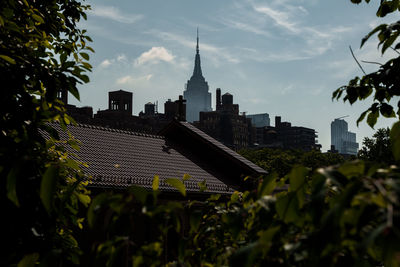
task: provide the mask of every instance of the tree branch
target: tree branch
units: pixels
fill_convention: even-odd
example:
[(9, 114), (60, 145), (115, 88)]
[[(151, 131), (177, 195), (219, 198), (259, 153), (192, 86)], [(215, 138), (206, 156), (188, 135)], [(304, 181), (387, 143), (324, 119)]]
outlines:
[(364, 74), (365, 76), (366, 74), (366, 73), (362, 67), (359, 62), (356, 58), (351, 47), (352, 46), (349, 46), (351, 53), (354, 59)]

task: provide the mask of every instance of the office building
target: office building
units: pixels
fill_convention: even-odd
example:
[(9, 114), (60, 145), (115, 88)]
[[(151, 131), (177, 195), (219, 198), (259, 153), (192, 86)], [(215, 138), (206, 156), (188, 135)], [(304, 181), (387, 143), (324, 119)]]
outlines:
[(348, 125), (346, 121), (342, 119), (338, 118), (331, 122), (331, 144), (340, 154), (351, 155), (357, 155), (359, 145), (356, 141), (356, 134), (352, 132), (348, 131)]

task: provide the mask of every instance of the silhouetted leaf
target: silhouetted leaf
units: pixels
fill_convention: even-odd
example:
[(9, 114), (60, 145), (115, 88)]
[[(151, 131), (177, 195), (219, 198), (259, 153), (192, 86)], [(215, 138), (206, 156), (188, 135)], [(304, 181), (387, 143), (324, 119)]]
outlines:
[(169, 178), (164, 181), (176, 189), (184, 196), (186, 196), (186, 190), (185, 186), (181, 180), (174, 178)]
[(0, 55), (0, 59), (1, 58), (6, 61), (12, 64), (16, 64), (15, 60), (8, 56), (4, 55)]
[(130, 186), (128, 190), (134, 195), (137, 200), (139, 200), (143, 205), (146, 201), (147, 197), (149, 194), (149, 193), (145, 188), (133, 185), (134, 186)]
[(203, 192), (207, 190), (206, 179), (202, 180), (204, 181), (198, 183), (200, 193), (201, 192)]
[(183, 176), (183, 179), (181, 180), (186, 181), (188, 180), (192, 177), (190, 175), (185, 173)]
[(19, 261), (18, 266), (19, 267), (34, 267), (39, 259), (39, 254), (37, 253), (31, 253), (33, 254), (29, 254), (25, 255), (21, 261)]
[(370, 127), (373, 128), (377, 121), (377, 119), (379, 116), (379, 112), (377, 111), (373, 111), (372, 113), (372, 111), (368, 114), (367, 118), (367, 122)]
[(392, 144), (392, 151), (394, 156), (396, 160), (400, 160), (400, 122), (396, 122), (392, 127), (391, 131), (390, 132), (390, 137)]
[(157, 175), (155, 175), (153, 179), (152, 185), (152, 189), (155, 191), (159, 189), (159, 176)]
[(44, 174), (41, 181), (40, 193), (40, 197), (45, 208), (46, 208), (47, 212), (51, 212), (53, 205), (53, 199), (56, 193), (56, 188), (58, 176), (58, 166), (51, 164), (47, 169)]
[(259, 197), (263, 197), (262, 196), (271, 194), (276, 187), (277, 185), (276, 181), (278, 177), (276, 173), (275, 172), (263, 178), (263, 182), (259, 185), (258, 189), (258, 193)]
[(17, 185), (17, 179), (19, 171), (18, 168), (14, 167), (10, 170), (10, 171), (7, 176), (7, 197), (17, 206), (21, 205), (19, 203), (19, 202), (16, 189)]

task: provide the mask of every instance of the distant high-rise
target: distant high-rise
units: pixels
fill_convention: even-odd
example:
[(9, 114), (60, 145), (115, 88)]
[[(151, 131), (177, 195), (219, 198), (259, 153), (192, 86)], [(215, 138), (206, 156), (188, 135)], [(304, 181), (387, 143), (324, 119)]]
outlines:
[(358, 149), (358, 144), (356, 141), (356, 134), (352, 132), (348, 131), (348, 126), (347, 122), (342, 119), (335, 119), (331, 124), (331, 144), (340, 154), (357, 155)]
[(202, 111), (211, 111), (211, 93), (207, 90), (209, 90), (208, 84), (202, 74), (200, 58), (199, 49), (199, 43), (198, 30), (197, 33), (197, 40), (195, 60), (194, 69), (192, 77), (188, 81), (184, 93), (184, 98), (186, 101), (186, 119), (188, 122), (199, 121), (199, 113)]

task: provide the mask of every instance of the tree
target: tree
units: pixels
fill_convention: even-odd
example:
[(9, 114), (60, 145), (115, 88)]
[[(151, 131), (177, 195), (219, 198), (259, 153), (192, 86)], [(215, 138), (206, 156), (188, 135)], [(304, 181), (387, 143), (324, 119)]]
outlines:
[(302, 165), (311, 169), (312, 170), (319, 168), (342, 163), (346, 160), (341, 155), (330, 153), (322, 153), (319, 151), (310, 151), (306, 152), (299, 150), (284, 150), (278, 149), (264, 148), (255, 150), (251, 149), (247, 149), (239, 151), (240, 154), (246, 158), (264, 169), (270, 173), (276, 172), (280, 178), (288, 174), (295, 165)]
[[(348, 85), (343, 86), (334, 91), (332, 98), (339, 100), (343, 95), (343, 101), (352, 104), (358, 101), (362, 101), (366, 99), (374, 93), (373, 102), (369, 108), (361, 114), (357, 121), (357, 124), (363, 120), (367, 115), (367, 122), (372, 128), (375, 124), (380, 114), (385, 117), (395, 117), (400, 118), (400, 99), (397, 103), (397, 110), (389, 103), (393, 98), (394, 102), (400, 94), (400, 76), (398, 75), (400, 71), (400, 56), (389, 60), (384, 64), (381, 65), (377, 71), (367, 74), (362, 77), (356, 77), (349, 81)], [(378, 48), (380, 47), (382, 55), (390, 48), (399, 54), (398, 49), (400, 49), (400, 42), (395, 43), (400, 33), (400, 21), (390, 24), (381, 24), (376, 27), (363, 38), (361, 42), (361, 48), (370, 37), (376, 34), (379, 41)], [(400, 9), (400, 2), (395, 0), (382, 0), (376, 14), (379, 17), (384, 17), (389, 14), (396, 12)], [(351, 0), (351, 2), (358, 4), (362, 2), (362, 0)], [(367, 3), (371, 0), (363, 0)]]
[[(57, 98), (58, 92), (63, 88), (79, 99), (79, 94), (76, 87), (77, 83), (89, 82), (85, 73), (91, 69), (87, 52), (93, 50), (86, 44), (91, 39), (85, 35), (85, 30), (79, 30), (76, 25), (82, 17), (86, 18), (85, 11), (88, 7), (75, 0), (21, 1), (8, 0), (0, 4), (0, 82), (2, 86), (0, 104), (0, 206), (3, 216), (3, 246), (0, 265), (6, 266), (18, 263), (23, 266), (33, 266), (37, 261), (44, 265), (54, 266), (78, 263), (80, 250), (75, 238), (77, 232), (82, 225), (82, 219), (79, 214), (80, 206), (87, 205), (90, 199), (82, 181), (82, 175), (78, 163), (70, 158), (68, 153), (60, 145), (57, 133), (50, 127), (49, 122), (56, 121), (64, 127), (73, 120), (65, 113), (64, 103)], [(69, 139), (69, 144), (76, 148), (77, 142)], [(49, 136), (49, 141), (45, 142), (44, 135)]]
[(358, 157), (359, 158), (364, 160), (377, 162), (382, 163), (386, 163), (387, 165), (394, 164), (395, 162), (392, 151), (392, 143), (390, 139), (390, 128), (379, 128), (374, 134), (371, 138), (365, 137), (363, 141), (363, 147), (359, 150)]

